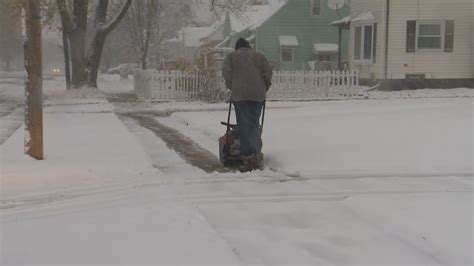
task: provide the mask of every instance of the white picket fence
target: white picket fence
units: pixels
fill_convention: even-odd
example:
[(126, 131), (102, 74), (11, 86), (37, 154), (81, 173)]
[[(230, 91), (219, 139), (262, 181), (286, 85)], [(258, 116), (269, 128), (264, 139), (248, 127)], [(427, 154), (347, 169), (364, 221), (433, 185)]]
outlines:
[(138, 96), (143, 99), (154, 100), (152, 99), (161, 100), (196, 100), (200, 98), (201, 94), (201, 90), (205, 87), (207, 80), (197, 72), (173, 71), (140, 70), (139, 70), (135, 70), (134, 75), (134, 88)]
[(274, 100), (289, 99), (308, 100), (350, 98), (358, 95), (360, 90), (358, 72), (354, 71), (278, 71), (280, 72), (275, 72), (272, 81), (272, 85), (267, 95), (267, 99)]
[[(134, 74), (134, 89), (139, 97), (146, 100), (192, 100), (215, 101), (223, 100), (229, 98), (229, 92), (225, 87), (224, 82), (220, 74), (215, 72), (199, 72), (140, 70), (136, 70)], [(267, 95), (268, 100), (308, 100), (331, 99), (339, 99), (350, 98), (358, 95), (360, 90), (359, 81), (359, 74), (355, 71), (324, 71), (320, 72), (310, 71), (279, 71), (274, 73), (272, 81), (272, 85)]]

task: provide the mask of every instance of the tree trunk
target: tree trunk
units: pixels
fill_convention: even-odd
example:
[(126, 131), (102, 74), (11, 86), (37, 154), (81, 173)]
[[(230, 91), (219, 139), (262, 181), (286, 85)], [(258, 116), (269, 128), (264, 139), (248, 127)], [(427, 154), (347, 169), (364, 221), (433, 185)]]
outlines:
[(133, 0), (126, 0), (119, 12), (113, 17), (109, 23), (105, 23), (109, 0), (97, 0), (96, 13), (93, 28), (95, 32), (86, 54), (86, 40), (88, 13), (88, 5), (89, 1), (83, 0), (73, 0), (72, 17), (69, 12), (66, 0), (56, 0), (57, 5), (61, 20), (63, 29), (67, 34), (69, 41), (71, 54), (72, 72), (72, 86), (76, 88), (87, 84), (93, 87), (97, 87), (97, 79), (101, 56), (103, 48), (107, 35), (114, 29), (115, 29), (125, 15)]
[(10, 72), (11, 70), (11, 61), (9, 56), (7, 56), (6, 61), (5, 70), (6, 72)]
[(71, 80), (70, 61), (70, 53), (69, 42), (67, 34), (63, 31), (63, 43), (65, 66), (65, 73), (66, 85), (67, 89), (70, 89), (71, 85)]
[(145, 51), (141, 59), (142, 69), (142, 70), (146, 70), (147, 68), (147, 62), (148, 52), (146, 48), (145, 47)]
[(99, 0), (98, 5), (96, 11), (94, 23), (94, 33), (90, 45), (88, 46), (87, 59), (86, 58), (87, 66), (87, 79), (89, 87), (97, 87), (97, 81), (101, 58), (104, 45), (107, 37), (118, 25), (125, 15), (129, 8), (133, 0), (127, 0), (122, 6), (120, 10), (116, 15), (109, 23), (106, 23), (107, 12), (109, 0)]
[(83, 33), (81, 30), (77, 30), (69, 34), (71, 53), (72, 74), (72, 78), (71, 82), (73, 87), (76, 88), (83, 86), (87, 83), (86, 65), (85, 54), (85, 30)]
[(27, 72), (27, 76), (25, 92), (25, 153), (39, 160), (43, 160), (43, 122), (42, 99), (42, 56), (41, 31), (40, 2), (36, 0), (26, 0), (25, 13), (26, 34), (27, 40), (24, 47), (25, 55), (25, 67)]
[(87, 58), (88, 78), (88, 86), (96, 88), (97, 86), (97, 81), (101, 58), (102, 53), (105, 42), (107, 36), (105, 32), (98, 30), (94, 36), (94, 37), (89, 48), (89, 53)]
[(72, 68), (72, 75), (71, 79), (72, 86), (76, 88), (84, 85), (87, 81), (85, 55), (86, 33), (87, 33), (88, 5), (89, 1), (81, 0), (72, 0), (72, 17), (70, 14), (67, 7), (67, 0), (56, 0), (57, 5), (63, 28), (68, 38), (70, 46), (70, 52)]

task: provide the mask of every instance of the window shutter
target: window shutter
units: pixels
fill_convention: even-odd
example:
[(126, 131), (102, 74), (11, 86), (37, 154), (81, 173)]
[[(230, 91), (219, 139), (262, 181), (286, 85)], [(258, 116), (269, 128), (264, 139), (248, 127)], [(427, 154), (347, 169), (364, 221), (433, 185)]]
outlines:
[(454, 26), (455, 24), (454, 20), (447, 20), (445, 23), (445, 38), (444, 51), (447, 52), (453, 52), (454, 48)]
[(374, 23), (373, 28), (373, 63), (376, 63), (376, 59), (377, 53), (376, 55), (377, 49), (377, 25), (378, 24)]
[(407, 21), (407, 26), (406, 45), (406, 51), (407, 53), (411, 53), (415, 52), (416, 40), (416, 20), (411, 20)]
[(362, 32), (362, 28), (361, 26), (357, 26), (356, 28), (355, 26), (354, 47), (354, 59), (357, 60), (361, 59), (361, 44)]

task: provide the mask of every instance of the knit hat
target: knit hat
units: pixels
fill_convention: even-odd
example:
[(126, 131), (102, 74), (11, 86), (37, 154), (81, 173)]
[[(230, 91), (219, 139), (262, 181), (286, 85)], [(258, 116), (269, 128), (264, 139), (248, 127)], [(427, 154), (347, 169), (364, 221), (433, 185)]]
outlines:
[(236, 43), (235, 48), (236, 51), (241, 48), (251, 48), (250, 44), (247, 40), (243, 38), (239, 38)]

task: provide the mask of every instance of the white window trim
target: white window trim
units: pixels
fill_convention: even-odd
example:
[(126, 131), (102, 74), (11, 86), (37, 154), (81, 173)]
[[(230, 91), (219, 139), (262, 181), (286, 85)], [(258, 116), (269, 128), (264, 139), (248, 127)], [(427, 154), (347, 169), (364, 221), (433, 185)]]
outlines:
[[(375, 22), (372, 22), (368, 23), (358, 23), (354, 25), (353, 49), (353, 53), (352, 57), (354, 61), (355, 62), (359, 64), (373, 64), (373, 55), (374, 47), (377, 48), (373, 45), (376, 45), (374, 38), (374, 28)], [(364, 27), (366, 26), (371, 26), (372, 28), (372, 41), (371, 39), (372, 45), (371, 54), (370, 59), (364, 59), (364, 48), (365, 32)], [(356, 27), (361, 27), (361, 32), (360, 57), (359, 59), (355, 59), (355, 30)]]
[[(445, 31), (445, 21), (441, 20), (418, 20), (416, 23), (416, 41), (415, 48), (416, 46), (416, 51), (444, 51)], [(422, 25), (431, 25), (434, 24), (439, 24), (440, 26), (440, 31), (441, 43), (440, 48), (422, 48), (420, 49), (418, 45), (419, 35), (419, 26)], [(424, 35), (424, 36), (429, 37), (428, 35)], [(436, 36), (432, 35), (434, 36), (432, 37), (438, 37)]]
[(325, 0), (319, 0), (320, 2), (320, 14), (313, 14), (314, 4), (314, 0), (311, 0), (311, 11), (310, 9), (311, 16), (318, 17), (323, 15), (323, 11), (324, 3)]
[[(281, 46), (280, 51), (280, 62), (285, 63), (294, 63), (295, 59), (295, 48), (297, 47), (289, 46)], [(283, 58), (283, 49), (291, 49), (292, 53), (292, 60), (290, 61), (284, 61)]]

